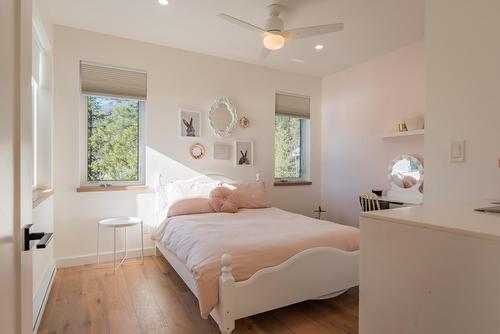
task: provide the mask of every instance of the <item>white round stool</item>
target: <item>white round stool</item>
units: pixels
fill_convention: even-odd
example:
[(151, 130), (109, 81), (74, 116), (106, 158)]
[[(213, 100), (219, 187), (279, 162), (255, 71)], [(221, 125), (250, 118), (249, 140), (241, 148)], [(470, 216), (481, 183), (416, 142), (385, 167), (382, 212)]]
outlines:
[[(100, 226), (113, 228), (114, 236), (114, 251), (113, 253), (114, 257), (113, 264), (114, 272), (118, 269), (123, 262), (127, 259), (127, 227), (134, 226), (140, 224), (141, 228), (141, 255), (142, 265), (144, 262), (144, 253), (143, 230), (143, 223), (142, 219), (135, 217), (115, 217), (98, 221), (97, 228), (97, 264), (100, 264), (99, 250), (100, 238)], [(125, 253), (123, 258), (120, 263), (116, 265), (116, 228), (124, 228), (125, 242)]]

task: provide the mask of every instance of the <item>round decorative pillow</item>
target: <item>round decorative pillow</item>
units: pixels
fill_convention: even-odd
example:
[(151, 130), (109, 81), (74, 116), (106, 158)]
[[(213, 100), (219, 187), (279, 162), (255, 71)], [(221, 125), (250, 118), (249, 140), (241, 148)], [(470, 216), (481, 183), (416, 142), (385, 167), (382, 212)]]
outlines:
[(226, 187), (219, 186), (212, 190), (209, 195), (209, 202), (214, 211), (218, 212), (233, 213), (237, 212), (239, 207), (239, 199), (237, 194), (232, 190)]

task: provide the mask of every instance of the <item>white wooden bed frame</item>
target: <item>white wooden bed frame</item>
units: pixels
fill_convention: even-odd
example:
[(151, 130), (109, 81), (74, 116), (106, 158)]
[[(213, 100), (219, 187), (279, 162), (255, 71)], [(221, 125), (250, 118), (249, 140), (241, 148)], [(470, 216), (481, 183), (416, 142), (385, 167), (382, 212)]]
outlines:
[[(305, 250), (295, 255), (279, 265), (262, 269), (245, 281), (236, 282), (232, 274), (232, 257), (228, 254), (222, 255), (221, 260), (222, 267), (219, 282), (219, 301), (210, 314), (218, 325), (222, 334), (231, 333), (235, 327), (235, 320), (311, 299), (325, 299), (338, 296), (350, 288), (358, 285), (358, 263), (359, 251), (349, 252), (330, 247), (319, 247)], [(180, 259), (156, 241), (156, 247), (163, 255), (198, 299), (198, 294), (195, 282), (192, 275)], [(216, 174), (209, 174), (210, 177), (225, 182), (234, 182), (229, 178)], [(163, 186), (160, 174), (157, 186)]]

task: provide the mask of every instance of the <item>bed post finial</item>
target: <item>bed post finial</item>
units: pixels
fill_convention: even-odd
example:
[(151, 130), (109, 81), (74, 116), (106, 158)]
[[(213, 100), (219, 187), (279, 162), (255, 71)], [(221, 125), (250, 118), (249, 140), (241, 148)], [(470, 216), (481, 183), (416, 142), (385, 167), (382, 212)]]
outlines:
[(162, 180), (163, 182), (162, 177), (163, 179), (162, 173), (157, 173), (156, 176), (156, 184), (161, 184), (163, 183)]
[(255, 178), (257, 182), (262, 180), (260, 178), (260, 173), (256, 173), (255, 176)]
[(224, 277), (227, 278), (232, 277), (232, 266), (231, 268), (232, 260), (232, 256), (228, 254), (223, 254), (221, 258), (221, 264), (222, 266), (221, 269), (223, 279)]
[(154, 226), (158, 226), (166, 216), (166, 213), (163, 213), (167, 204), (165, 198), (163, 194), (165, 189), (165, 185), (163, 181), (163, 177), (162, 173), (157, 173), (155, 176), (155, 181), (154, 186), (155, 196), (154, 219)]

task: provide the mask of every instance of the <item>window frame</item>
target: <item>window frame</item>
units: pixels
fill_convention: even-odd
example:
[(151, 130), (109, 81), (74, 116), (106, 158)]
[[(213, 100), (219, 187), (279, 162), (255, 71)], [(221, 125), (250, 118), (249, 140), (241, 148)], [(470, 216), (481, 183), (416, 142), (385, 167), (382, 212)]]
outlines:
[[(301, 150), (300, 159), (300, 177), (277, 177), (273, 174), (275, 183), (300, 182), (310, 182), (310, 140), (311, 142), (310, 134), (311, 136), (310, 130), (311, 122), (310, 118), (281, 114), (275, 114), (275, 118), (278, 117), (285, 117), (296, 118), (300, 120), (300, 146)], [(274, 152), (274, 164), (276, 164), (276, 152)], [(274, 132), (276, 132), (276, 124), (274, 127)], [(276, 140), (276, 136), (274, 136), (274, 140)]]
[(32, 160), (33, 158), (32, 165), (32, 188), (33, 190), (37, 188), (39, 183), (38, 170), (39, 166), (38, 165), (38, 121), (37, 123), (38, 117), (38, 92), (39, 84), (32, 75), (31, 81), (32, 89), (31, 88), (32, 94)]
[[(38, 150), (39, 152), (39, 131), (38, 127), (39, 109), (39, 94), (42, 77), (42, 55), (45, 48), (41, 40), (41, 36), (37, 30), (32, 30), (32, 51), (31, 55), (32, 59), (31, 82), (31, 87), (32, 117), (31, 122), (32, 130), (31, 134), (32, 138), (32, 179), (31, 181), (33, 190), (37, 189), (41, 183), (39, 169), (40, 167)], [(38, 61), (36, 67), (34, 64), (34, 60)], [(39, 51), (35, 57), (34, 51)], [(38, 70), (38, 73), (34, 73), (34, 70)]]
[[(80, 151), (81, 162), (80, 181), (80, 186), (138, 186), (145, 185), (146, 177), (145, 146), (146, 148), (146, 101), (142, 99), (129, 97), (110, 96), (94, 94), (90, 95), (85, 94), (81, 94), (81, 119), (80, 136), (81, 140)], [(88, 173), (88, 118), (87, 99), (89, 96), (133, 100), (139, 101), (139, 105), (138, 154), (138, 165), (139, 169), (138, 174), (138, 180), (134, 181), (90, 181), (87, 179)]]

